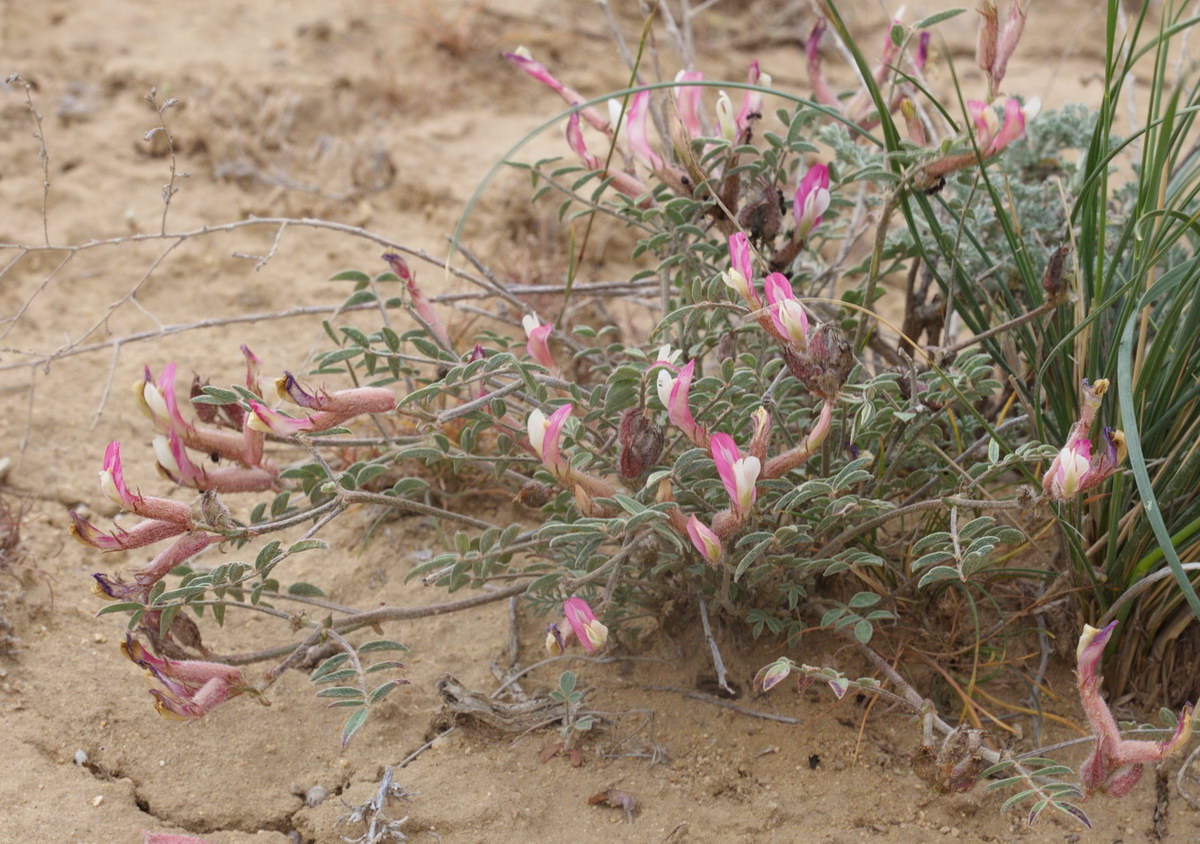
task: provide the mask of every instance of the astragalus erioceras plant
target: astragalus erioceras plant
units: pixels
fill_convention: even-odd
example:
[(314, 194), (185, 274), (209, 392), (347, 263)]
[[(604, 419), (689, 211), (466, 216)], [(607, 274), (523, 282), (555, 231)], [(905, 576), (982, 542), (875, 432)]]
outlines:
[[(982, 457), (997, 422), (978, 410), (1001, 390), (986, 354), (918, 354), (896, 369), (858, 356), (867, 342), (879, 356), (882, 342), (857, 313), (873, 305), (890, 215), (904, 191), (931, 193), (996, 161), (1023, 136), (1037, 106), (1009, 97), (993, 102), (1024, 25), (1025, 7), (1015, 1), (1003, 28), (991, 3), (982, 8), (978, 61), (988, 80), (988, 100), (966, 100), (962, 125), (922, 100), (930, 32), (895, 21), (861, 91), (846, 99), (835, 95), (821, 72), (822, 19), (806, 41), (807, 63), (816, 103), (778, 114), (782, 132), (763, 113), (771, 78), (754, 62), (739, 110), (722, 90), (709, 116), (702, 73), (685, 68), (657, 103), (649, 86), (612, 99), (607, 116), (521, 50), (506, 58), (567, 100), (566, 143), (583, 164), (530, 166), (536, 182), (565, 193), (579, 215), (616, 214), (642, 237), (635, 253), (659, 259), (630, 283), (657, 282), (661, 312), (649, 339), (626, 345), (621, 329), (545, 318), (488, 276), (500, 316), (525, 328), (525, 348), (487, 330), (466, 351), (399, 256), (387, 255), (391, 277), (343, 272), (366, 296), (371, 283), (402, 281), (416, 330), (329, 331), (337, 346), (316, 369), (323, 375), (345, 368), (373, 385), (332, 392), (306, 390), (289, 374), (277, 382), (278, 396), (300, 408), (295, 416), (269, 408), (249, 352), (246, 385), (233, 391), (197, 386), (192, 393), (208, 420), (193, 424), (179, 410), (172, 367), (141, 385), (139, 397), (165, 439), (154, 447), (159, 467), (172, 481), (204, 491), (198, 508), (129, 491), (115, 443), (106, 455), (101, 485), (119, 506), (144, 521), (106, 533), (77, 518), (76, 536), (106, 551), (175, 540), (129, 581), (99, 574), (95, 581), (162, 657), (130, 639), (125, 652), (164, 684), (155, 701), (170, 714), (196, 718), (239, 691), (263, 693), (301, 648), (255, 682), (212, 662), (172, 658), (172, 652), (204, 653), (194, 624), (180, 609), (250, 608), (280, 591), (271, 574), (287, 555), (312, 547), (309, 535), (286, 551), (270, 544), (254, 561), (189, 572), (176, 590), (166, 590), (164, 576), (215, 543), (245, 543), (267, 532), (317, 520), (310, 535), (354, 503), (398, 503), (466, 524), (450, 550), (411, 572), (452, 589), (507, 580), (537, 608), (563, 607), (564, 623), (548, 625), (546, 648), (557, 656), (574, 636), (589, 652), (638, 633), (638, 619), (674, 597), (709, 602), (753, 629), (799, 638), (810, 612), (866, 647), (879, 627), (896, 621), (894, 594), (951, 583), (983, 589), (1000, 546), (1024, 538), (1019, 530), (982, 515), (957, 528), (958, 510), (1028, 512), (1038, 503), (1031, 489), (1000, 500), (978, 492), (1053, 456), (1042, 485), (1045, 499), (1070, 500), (1116, 471), (1122, 458), (1120, 433), (1104, 430), (1104, 448), (1092, 458), (1089, 438), (1106, 381), (1087, 387), (1078, 423), (1061, 450), (1030, 442)], [(430, 505), (446, 473), (509, 482), (536, 525), (501, 527)], [(398, 404), (407, 434), (373, 441), (369, 458), (333, 467), (310, 438), (370, 412), (391, 420)], [(344, 650), (316, 673), (339, 682), (366, 678), (352, 646), (339, 636), (343, 620), (317, 626), (306, 645), (328, 635)], [(265, 434), (309, 444), (313, 460), (280, 471), (265, 457)], [(268, 521), (261, 506), (245, 524), (231, 517), (219, 493), (275, 492)], [(919, 560), (895, 549), (878, 530), (911, 515), (922, 520), (899, 533), (928, 532)], [(342, 736), (347, 739), (392, 682), (371, 691), (334, 687), (356, 709)], [(1106, 750), (1089, 791), (1136, 762), (1104, 733)], [(910, 137), (883, 157), (871, 130), (901, 115)], [(878, 682), (848, 680), (832, 669), (801, 666), (804, 676), (824, 679), (839, 696), (852, 686), (879, 693)], [(817, 293), (840, 274), (860, 280), (841, 310)], [(850, 247), (874, 224), (879, 230), (868, 262), (852, 267)], [(397, 464), (408, 473), (380, 495), (362, 489)], [(189, 459), (188, 448), (234, 464), (214, 470)], [(760, 674), (765, 689), (788, 673), (778, 662)], [(1062, 789), (1038, 781), (1050, 804), (1063, 808)], [(650, 138), (651, 115), (667, 131), (657, 145)], [(926, 518), (950, 521), (950, 531), (932, 532)], [(297, 490), (311, 499), (304, 509), (288, 503)], [(834, 578), (853, 571), (856, 594)], [(1066, 297), (1048, 270), (1055, 305)], [(584, 123), (604, 144), (587, 142)], [(395, 383), (411, 387), (397, 403)], [(959, 754), (957, 738), (941, 755)], [(846, 37), (834, 9), (829, 20)]]

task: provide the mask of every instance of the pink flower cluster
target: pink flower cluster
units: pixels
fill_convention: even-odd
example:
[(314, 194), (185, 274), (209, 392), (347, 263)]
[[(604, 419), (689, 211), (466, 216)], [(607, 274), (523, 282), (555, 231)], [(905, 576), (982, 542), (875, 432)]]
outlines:
[[(176, 483), (198, 490), (231, 493), (271, 490), (278, 487), (278, 469), (263, 457), (266, 431), (281, 435), (326, 430), (363, 413), (390, 411), (395, 407), (395, 398), (387, 389), (364, 387), (330, 393), (306, 391), (289, 372), (275, 383), (278, 395), (310, 412), (297, 419), (270, 409), (260, 401), (251, 400), (249, 413), (234, 405), (224, 409), (230, 428), (194, 422), (182, 415), (176, 392), (176, 365), (167, 364), (156, 381), (148, 369), (135, 390), (139, 404), (160, 433), (152, 442), (159, 472)], [(218, 527), (211, 513), (198, 521), (191, 506), (178, 500), (145, 495), (127, 485), (120, 444), (114, 440), (106, 447), (100, 478), (101, 491), (123, 511), (143, 518), (130, 528), (116, 525), (107, 533), (73, 510), (71, 533), (84, 544), (106, 551), (129, 550), (176, 538), (147, 564), (133, 572), (129, 583), (100, 573), (94, 575), (97, 594), (111, 599), (145, 601), (151, 589), (167, 572), (224, 538), (221, 534), (200, 529)], [(261, 397), (257, 374), (258, 358), (245, 346), (241, 347), (247, 364), (246, 386), (250, 392)], [(190, 449), (233, 464), (212, 468), (191, 458)], [(214, 424), (218, 415), (211, 409), (201, 414)], [(200, 393), (198, 383), (192, 394)]]
[[(769, 460), (767, 456), (772, 417), (764, 406), (752, 413), (753, 426), (748, 451), (744, 453), (731, 435), (724, 433), (711, 434), (695, 420), (690, 408), (689, 392), (695, 371), (695, 360), (678, 369), (675, 363), (681, 353), (663, 345), (651, 371), (657, 370), (657, 393), (668, 414), (669, 421), (681, 430), (696, 446), (709, 450), (718, 475), (729, 499), (729, 507), (715, 514), (710, 525), (694, 514), (686, 517), (676, 508), (669, 511), (674, 527), (686, 535), (704, 559), (715, 565), (723, 556), (722, 539), (730, 537), (746, 522), (756, 501), (758, 479), (780, 477), (803, 463), (824, 440), (831, 427), (832, 403), (825, 401), (817, 424), (800, 445)], [(785, 311), (789, 303), (799, 308), (788, 283), (781, 275), (782, 288), (768, 275), (767, 300), (771, 309), (771, 318), (775, 336), (786, 334), (790, 319), (796, 321), (799, 339), (807, 336), (807, 319), (802, 311)], [(735, 258), (732, 273), (745, 280), (742, 267), (748, 272), (748, 262)], [(750, 302), (759, 301), (757, 293), (751, 284), (745, 284), (743, 296)], [(660, 501), (672, 501), (669, 482), (660, 494)], [(731, 250), (740, 249), (741, 242), (736, 235), (731, 240)]]
[[(737, 232), (729, 237), (730, 269), (721, 275), (723, 282), (741, 297), (764, 330), (784, 344), (794, 346), (797, 351), (807, 350), (810, 330), (808, 315), (796, 296), (790, 281), (783, 274), (776, 272), (768, 274), (763, 281), (763, 296), (759, 295), (755, 282), (748, 240), (744, 234)], [(820, 223), (820, 215), (828, 205), (828, 189), (820, 187), (822, 178), (809, 181), (807, 177), (801, 187), (808, 190), (803, 199), (797, 199), (798, 206), (806, 209), (797, 217), (798, 229), (802, 226), (801, 216), (816, 213), (814, 218), (807, 220), (808, 233)], [(822, 171), (823, 183), (828, 186), (828, 171), (821, 165), (816, 165), (808, 172)], [(823, 198), (811, 199), (815, 193), (825, 193)], [(766, 307), (763, 311), (764, 296)]]
[(160, 687), (151, 689), (149, 693), (154, 697), (155, 707), (162, 716), (179, 720), (194, 720), (202, 717), (217, 706), (235, 696), (252, 690), (243, 680), (239, 669), (226, 664), (193, 660), (176, 660), (154, 656), (131, 636), (121, 646), (122, 652), (133, 662), (146, 670), (148, 677), (158, 682)]
[(1007, 65), (1020, 40), (1026, 20), (1025, 0), (1012, 0), (1008, 19), (1001, 30), (999, 22), (999, 13), (994, 0), (982, 0), (978, 8), (980, 15), (976, 54), (977, 63), (987, 76), (991, 95), (999, 91), (1000, 85), (1006, 73)]
[[(879, 123), (879, 116), (873, 115), (874, 105), (866, 88), (862, 86), (855, 96), (843, 102), (825, 79), (821, 65), (820, 45), (827, 25), (824, 19), (818, 19), (805, 42), (808, 75), (814, 98), (820, 104), (842, 115), (851, 122), (865, 129), (871, 128)], [(891, 29), (902, 25), (902, 10), (886, 30), (879, 58), (872, 71), (872, 78), (877, 88), (882, 88), (897, 69), (900, 56), (900, 48), (891, 38)], [(911, 66), (918, 74), (924, 69), (928, 56), (929, 32), (922, 32), (918, 39), (918, 47)], [(893, 97), (889, 104), (893, 111), (909, 94), (911, 83), (892, 80)]]
[[(582, 105), (586, 101), (579, 93), (565, 85), (523, 48), (501, 54), (532, 78), (547, 86), (576, 109), (568, 118), (566, 132), (567, 143), (588, 169), (600, 170), (616, 190), (632, 198), (646, 198), (651, 189), (634, 171), (632, 161), (678, 192), (690, 193), (691, 182), (683, 169), (671, 163), (650, 143), (647, 122), (652, 103), (650, 90), (637, 91), (629, 96), (623, 118), (619, 101), (609, 101), (609, 115), (606, 119), (597, 108)], [(736, 116), (728, 95), (720, 91), (715, 109), (716, 127), (722, 137), (734, 144), (749, 143), (754, 123), (762, 116), (762, 97), (759, 91), (747, 90)], [(702, 115), (703, 86), (681, 84), (672, 90), (676, 133), (681, 144), (710, 134)], [(623, 168), (609, 166), (590, 150), (584, 135), (583, 121), (604, 135), (608, 142), (617, 141), (619, 150), (629, 163)], [(755, 60), (748, 71), (749, 84), (768, 88), (772, 81)], [(676, 77), (677, 83), (700, 82), (704, 77), (702, 72), (683, 70)]]

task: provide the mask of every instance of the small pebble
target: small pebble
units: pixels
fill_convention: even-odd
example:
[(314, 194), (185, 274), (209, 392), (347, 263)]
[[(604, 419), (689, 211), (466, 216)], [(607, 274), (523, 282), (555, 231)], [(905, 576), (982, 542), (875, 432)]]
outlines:
[(74, 764), (78, 766), (82, 766), (87, 764), (89, 757), (85, 750), (81, 749), (77, 749), (74, 754), (73, 759)]
[(328, 796), (328, 792), (322, 785), (315, 785), (305, 792), (304, 798), (305, 804), (310, 808), (318, 806), (326, 800)]
[(98, 795), (93, 798), (91, 802), (94, 807), (98, 807), (103, 803), (104, 799), (103, 795)]
[(100, 644), (106, 643), (107, 639), (105, 635), (97, 632), (93, 634), (93, 642)]

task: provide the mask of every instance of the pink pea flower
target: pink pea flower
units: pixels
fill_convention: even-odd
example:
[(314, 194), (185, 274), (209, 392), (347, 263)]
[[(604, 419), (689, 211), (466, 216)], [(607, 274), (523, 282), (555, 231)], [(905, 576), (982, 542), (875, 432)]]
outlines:
[(1040, 103), (1035, 97), (1022, 106), (1014, 99), (1009, 98), (1004, 104), (1005, 117), (1002, 124), (991, 106), (981, 101), (973, 100), (967, 102), (968, 115), (973, 124), (976, 150), (948, 155), (931, 162), (923, 167), (921, 182), (926, 188), (936, 186), (945, 175), (972, 166), (997, 154), (1010, 144), (1024, 135), (1026, 125), (1039, 111)]
[(208, 470), (192, 460), (178, 435), (173, 431), (168, 431), (166, 436), (154, 437), (153, 444), (159, 471), (175, 483), (203, 491), (211, 489), (223, 492), (256, 492), (272, 489), (275, 485), (275, 477), (272, 472), (260, 466), (247, 467), (239, 466), (229, 466)]
[(1098, 454), (1092, 456), (1090, 441), (1085, 437), (1075, 437), (1058, 453), (1043, 478), (1043, 491), (1054, 500), (1066, 500), (1097, 486), (1117, 470), (1125, 455), (1124, 434), (1107, 426), (1103, 431), (1104, 446)]
[(415, 280), (415, 275), (401, 256), (395, 253), (386, 253), (381, 256), (400, 280), (404, 282), (410, 298), (413, 311), (426, 328), (445, 349), (453, 349), (453, 344), (436, 311), (418, 287)]
[(1026, 122), (1036, 114), (1040, 104), (1036, 99), (1032, 100), (1023, 107), (1017, 100), (1010, 98), (1004, 101), (1004, 119), (1002, 124), (991, 106), (981, 101), (973, 100), (967, 102), (968, 112), (976, 125), (976, 143), (982, 156), (987, 158), (995, 155), (1007, 146), (1024, 135)]
[[(556, 92), (570, 105), (577, 106), (586, 101), (580, 94), (564, 85), (558, 80), (541, 64), (533, 59), (528, 50), (519, 46), (515, 51), (502, 53), (503, 57), (512, 62), (531, 77), (544, 84)], [(594, 107), (581, 108), (579, 113), (597, 130), (608, 132), (610, 128), (609, 122)]]
[(1022, 0), (1012, 0), (1009, 17), (997, 39), (994, 62), (991, 68), (990, 76), (993, 90), (998, 90), (1007, 70), (1007, 65), (1020, 40), (1026, 20), (1026, 12)]
[(155, 708), (164, 717), (180, 720), (194, 720), (203, 716), (221, 703), (248, 690), (238, 669), (225, 664), (192, 660), (178, 660), (156, 657), (130, 636), (121, 646), (123, 653), (162, 685), (162, 689), (151, 689), (150, 693), (155, 699)]
[(682, 354), (682, 349), (673, 349), (670, 344), (664, 344), (658, 348), (655, 365), (664, 365), (672, 370), (676, 369), (678, 361)]
[[(689, 139), (701, 137), (703, 133), (700, 116), (703, 88), (698, 86), (682, 86), (672, 89), (676, 112), (685, 134)], [(699, 71), (691, 71), (681, 70), (675, 77), (675, 82), (691, 82), (703, 80), (703, 73)]]
[(756, 482), (761, 469), (761, 461), (753, 456), (742, 456), (732, 436), (719, 432), (711, 437), (711, 453), (720, 478), (730, 499), (733, 511), (738, 518), (743, 518), (751, 509), (756, 499)]
[(589, 605), (582, 598), (573, 597), (564, 601), (563, 608), (565, 618), (571, 629), (580, 642), (587, 651), (591, 652), (603, 647), (607, 640), (609, 630), (595, 616)]
[(1061, 449), (1043, 479), (1043, 487), (1046, 493), (1055, 499), (1062, 500), (1075, 496), (1086, 481), (1091, 467), (1089, 439), (1080, 437), (1075, 439)]
[(1005, 101), (1004, 107), (1005, 113), (1004, 120), (998, 132), (989, 146), (989, 154), (996, 154), (1008, 145), (1024, 136), (1027, 119), (1032, 117), (1039, 102), (1032, 100), (1023, 107), (1016, 99), (1010, 98)]
[(771, 321), (780, 339), (790, 343), (802, 350), (808, 347), (809, 324), (806, 312), (795, 296), (791, 283), (781, 273), (770, 273), (764, 281), (765, 296), (768, 304)]
[(647, 137), (646, 122), (650, 105), (650, 91), (642, 90), (633, 95), (627, 112), (625, 130), (629, 148), (635, 157), (651, 170), (657, 172), (663, 170), (663, 159), (651, 148)]
[(664, 399), (663, 390), (664, 384), (669, 383), (669, 394), (664, 397), (670, 421), (679, 428), (695, 443), (699, 445), (708, 444), (708, 432), (695, 421), (690, 410), (689, 394), (695, 368), (694, 360), (683, 367), (676, 378), (667, 377), (667, 381), (662, 380), (665, 373), (660, 373), (658, 387), (660, 401)]
[(918, 71), (923, 71), (927, 63), (929, 51), (929, 46), (931, 38), (931, 32), (927, 30), (923, 30), (919, 35), (917, 52), (914, 58), (914, 65)]
[(793, 198), (793, 214), (797, 227), (794, 237), (799, 240), (803, 240), (820, 225), (823, 215), (830, 205), (831, 197), (829, 190), (830, 179), (828, 166), (817, 164), (809, 168), (798, 186)]
[(589, 150), (584, 138), (578, 113), (572, 113), (567, 120), (566, 135), (568, 145), (580, 158), (589, 169), (595, 170), (601, 168), (600, 162)]
[(138, 383), (136, 389), (141, 407), (161, 429), (172, 428), (178, 431), (190, 430), (193, 426), (182, 415), (179, 409), (175, 393), (175, 383), (176, 367), (173, 362), (165, 365), (157, 383), (154, 380), (149, 368), (145, 368), (143, 381)]
[(182, 502), (164, 498), (140, 495), (130, 491), (124, 481), (119, 441), (111, 441), (106, 449), (102, 470), (99, 474), (101, 489), (106, 496), (124, 510), (138, 514), (146, 518), (186, 525), (191, 524), (191, 508)]
[(174, 363), (168, 363), (163, 369), (157, 383), (146, 366), (143, 380), (136, 384), (135, 390), (140, 406), (160, 431), (174, 430), (188, 447), (198, 451), (249, 465), (256, 465), (262, 454), (261, 434), (246, 431), (238, 432), (195, 426), (184, 418), (178, 406), (175, 390), (176, 367)]
[(832, 108), (839, 112), (843, 110), (837, 96), (826, 80), (821, 69), (819, 44), (826, 27), (824, 19), (818, 19), (805, 42), (809, 82), (813, 89), (813, 96), (818, 103)]
[(560, 406), (548, 419), (541, 410), (535, 408), (530, 414), (527, 421), (527, 429), (531, 446), (546, 468), (557, 476), (566, 472), (570, 468), (567, 460), (560, 450), (560, 444), (563, 427), (573, 408), (571, 403)]
[(256, 394), (261, 395), (261, 389), (259, 385), (259, 372), (261, 361), (252, 351), (247, 345), (243, 344), (239, 347), (246, 361), (246, 373), (245, 384), (248, 389)]
[(701, 521), (694, 513), (688, 520), (686, 529), (689, 537), (696, 549), (707, 562), (714, 564), (718, 563), (723, 555), (723, 550), (721, 542), (715, 532)]
[(730, 269), (722, 274), (722, 281), (733, 290), (755, 310), (761, 307), (762, 303), (753, 283), (753, 270), (751, 250), (746, 234), (740, 232), (736, 232), (729, 237)]
[(378, 387), (359, 387), (328, 393), (324, 391), (314, 394), (305, 391), (289, 373), (276, 381), (276, 390), (279, 395), (307, 409), (316, 410), (310, 415), (298, 418), (289, 417), (268, 408), (260, 402), (250, 401), (252, 414), (245, 424), (253, 430), (287, 437), (302, 432), (317, 432), (327, 430), (362, 414), (390, 412), (396, 408), (395, 395), (389, 389)]
[(102, 532), (74, 510), (69, 510), (71, 520), (70, 533), (83, 544), (103, 551), (128, 550), (149, 545), (180, 534), (188, 530), (188, 526), (184, 524), (153, 519), (146, 519), (127, 530), (117, 526), (109, 533)]
[(1087, 436), (1109, 384), (1106, 379), (1099, 379), (1093, 386), (1085, 378), (1081, 387), (1081, 404), (1078, 418), (1068, 435), (1067, 443), (1058, 453), (1043, 478), (1043, 489), (1046, 495), (1057, 500), (1066, 500), (1097, 486), (1118, 470), (1126, 454), (1125, 438), (1122, 432), (1107, 427), (1102, 430), (1103, 445), (1098, 454), (1091, 455), (1091, 443)]
[(146, 600), (152, 587), (174, 568), (192, 558), (211, 545), (221, 541), (223, 536), (197, 531), (190, 531), (180, 536), (157, 555), (146, 565), (132, 572), (134, 582), (128, 583), (101, 573), (94, 574), (93, 593), (99, 597), (117, 600)]
[[(574, 113), (568, 117), (566, 133), (568, 144), (579, 156), (586, 167), (592, 170), (601, 170), (603, 165), (587, 148), (582, 132), (578, 113)], [(602, 173), (603, 178), (611, 180), (612, 187), (619, 192), (631, 198), (637, 198), (647, 195), (650, 189), (635, 176), (620, 169), (611, 170), (605, 169)]]
[(528, 339), (526, 348), (529, 355), (539, 364), (549, 370), (556, 369), (555, 362), (548, 346), (548, 338), (553, 329), (552, 324), (541, 325), (537, 317), (532, 314), (526, 314), (521, 321)]
[(1081, 784), (1087, 795), (1099, 790), (1117, 798), (1128, 794), (1140, 779), (1145, 764), (1161, 761), (1187, 745), (1193, 730), (1193, 708), (1191, 704), (1184, 705), (1174, 735), (1160, 742), (1122, 739), (1116, 720), (1100, 693), (1102, 678), (1098, 669), (1105, 647), (1118, 622), (1114, 621), (1101, 630), (1085, 625), (1077, 649), (1077, 684), (1084, 711), (1096, 740), (1093, 750), (1080, 768)]
[[(754, 122), (762, 117), (763, 100), (760, 92), (752, 90), (745, 90), (741, 109), (735, 119), (738, 141), (742, 143), (749, 142)], [(761, 72), (759, 62), (756, 60), (751, 62), (748, 74), (748, 84), (768, 87), (773, 83), (770, 76)]]
[(999, 13), (994, 0), (983, 0), (979, 6), (980, 20), (976, 53), (976, 62), (988, 77), (989, 92), (996, 93), (1006, 73), (1007, 65), (1022, 35), (1026, 17), (1026, 11), (1021, 0), (1012, 0), (1009, 17), (1001, 31), (999, 23)]
[(665, 344), (659, 348), (656, 360), (651, 369), (657, 369), (656, 382), (656, 392), (664, 409), (669, 409), (671, 391), (675, 383), (675, 376), (670, 373), (679, 371), (677, 363), (682, 354), (682, 350), (673, 349), (669, 344)]

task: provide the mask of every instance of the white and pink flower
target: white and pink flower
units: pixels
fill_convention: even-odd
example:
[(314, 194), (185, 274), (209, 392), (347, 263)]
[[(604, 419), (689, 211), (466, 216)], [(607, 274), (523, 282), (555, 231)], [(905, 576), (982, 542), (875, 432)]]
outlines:
[(753, 273), (752, 252), (746, 235), (740, 231), (729, 236), (730, 269), (720, 275), (724, 284), (736, 292), (751, 308), (756, 310), (761, 307), (762, 301), (753, 283)]
[(770, 273), (764, 281), (764, 290), (769, 309), (770, 318), (779, 338), (801, 350), (808, 348), (809, 323), (807, 315), (803, 307), (796, 298), (790, 281), (780, 273)]
[(798, 186), (793, 199), (793, 215), (797, 226), (795, 236), (797, 240), (805, 240), (820, 224), (824, 214), (831, 202), (829, 168), (822, 164), (816, 164), (808, 168)]
[(548, 339), (553, 329), (553, 325), (549, 323), (542, 325), (535, 314), (527, 314), (522, 319), (522, 324), (527, 336), (526, 351), (540, 365), (549, 370), (554, 370), (556, 366), (548, 345)]
[(569, 464), (565, 456), (561, 453), (560, 446), (563, 428), (573, 409), (573, 404), (567, 403), (558, 408), (548, 417), (539, 409), (535, 408), (530, 414), (527, 420), (527, 431), (531, 447), (547, 469), (557, 476), (561, 475), (567, 471)]
[(720, 478), (730, 499), (733, 512), (739, 519), (744, 518), (752, 508), (756, 499), (756, 482), (761, 470), (761, 461), (756, 457), (742, 455), (732, 437), (728, 434), (718, 433), (711, 437), (711, 453)]
[(710, 563), (715, 564), (719, 562), (724, 554), (720, 539), (713, 530), (701, 521), (694, 513), (688, 519), (686, 529), (693, 545), (703, 558)]

